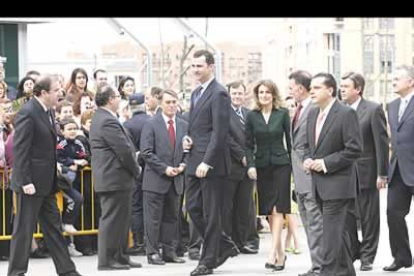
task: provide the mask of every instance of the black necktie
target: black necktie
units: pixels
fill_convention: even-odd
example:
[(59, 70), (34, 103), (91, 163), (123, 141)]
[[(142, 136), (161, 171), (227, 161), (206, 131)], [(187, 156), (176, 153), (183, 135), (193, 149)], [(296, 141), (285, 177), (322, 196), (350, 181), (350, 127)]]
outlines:
[(49, 108), (46, 112), (46, 113), (51, 124), (53, 127), (53, 121), (50, 109)]

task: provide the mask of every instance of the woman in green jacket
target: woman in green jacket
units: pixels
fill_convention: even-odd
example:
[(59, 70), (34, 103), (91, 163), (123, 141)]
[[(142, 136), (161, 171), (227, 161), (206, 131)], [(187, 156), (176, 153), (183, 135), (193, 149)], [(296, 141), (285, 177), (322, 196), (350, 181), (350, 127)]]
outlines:
[(270, 80), (262, 80), (255, 86), (254, 91), (255, 108), (246, 115), (246, 132), (248, 165), (249, 169), (248, 174), (250, 178), (257, 181), (257, 186), (259, 201), (259, 215), (267, 215), (272, 233), (272, 243), (265, 267), (270, 269), (279, 270), (283, 270), (285, 265), (286, 256), (282, 247), (281, 235), (283, 227), (284, 215), (290, 213), (290, 189), (291, 165), (290, 154), (291, 150), (290, 127), (290, 121), (289, 110), (282, 107), (283, 103), (278, 89), (275, 83)]

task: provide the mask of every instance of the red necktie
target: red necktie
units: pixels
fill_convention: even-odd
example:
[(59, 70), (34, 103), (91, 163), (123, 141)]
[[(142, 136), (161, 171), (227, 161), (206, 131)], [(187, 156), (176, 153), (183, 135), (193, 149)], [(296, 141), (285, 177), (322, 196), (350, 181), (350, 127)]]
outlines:
[(168, 123), (169, 124), (168, 129), (169, 134), (170, 138), (173, 148), (174, 150), (175, 148), (176, 139), (175, 136), (175, 132), (173, 124), (174, 124), (173, 120), (169, 120)]
[(295, 114), (293, 118), (292, 125), (293, 129), (294, 129), (298, 121), (301, 110), (303, 106), (300, 104), (299, 104), (296, 110)]

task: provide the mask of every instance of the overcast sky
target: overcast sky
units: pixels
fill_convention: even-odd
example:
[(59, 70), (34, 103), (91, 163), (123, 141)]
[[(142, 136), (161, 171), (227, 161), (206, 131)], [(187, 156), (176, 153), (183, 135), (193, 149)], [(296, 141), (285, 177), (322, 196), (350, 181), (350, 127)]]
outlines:
[[(47, 19), (44, 20), (50, 20), (55, 23), (43, 24), (31, 24), (28, 28), (28, 56), (30, 61), (45, 59), (63, 59), (68, 49), (78, 50), (82, 50), (88, 53), (98, 53), (102, 45), (114, 43), (121, 41), (132, 41), (129, 37), (120, 35), (102, 18), (59, 18)], [(207, 37), (213, 44), (222, 41), (237, 41), (243, 44), (263, 44), (266, 35), (274, 25), (277, 19), (273, 18), (209, 18), (208, 33)], [(183, 33), (179, 26), (173, 22), (171, 18), (117, 18), (117, 20), (133, 33), (134, 37), (135, 36), (145, 44), (156, 44), (160, 42), (160, 28), (162, 32), (162, 38), (164, 42), (173, 41), (182, 41), (183, 37)], [(188, 18), (189, 24), (201, 34), (205, 35), (205, 18)]]

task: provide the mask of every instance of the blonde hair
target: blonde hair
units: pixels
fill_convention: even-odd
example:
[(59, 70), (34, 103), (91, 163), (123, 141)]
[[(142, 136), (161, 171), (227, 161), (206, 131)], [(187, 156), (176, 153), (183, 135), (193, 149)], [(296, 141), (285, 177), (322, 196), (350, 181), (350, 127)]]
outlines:
[(263, 85), (269, 89), (273, 97), (272, 106), (273, 109), (279, 109), (283, 107), (284, 105), (282, 98), (281, 98), (279, 90), (277, 86), (272, 80), (268, 79), (264, 80), (262, 80), (257, 83), (253, 90), (254, 100), (254, 104), (253, 109), (256, 110), (262, 110), (263, 106), (261, 105), (259, 100), (258, 97), (259, 87)]

